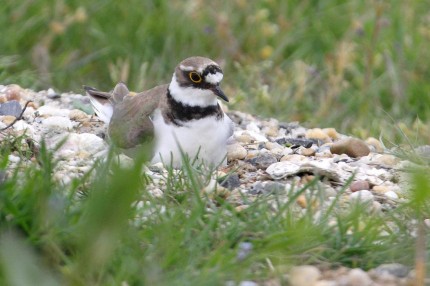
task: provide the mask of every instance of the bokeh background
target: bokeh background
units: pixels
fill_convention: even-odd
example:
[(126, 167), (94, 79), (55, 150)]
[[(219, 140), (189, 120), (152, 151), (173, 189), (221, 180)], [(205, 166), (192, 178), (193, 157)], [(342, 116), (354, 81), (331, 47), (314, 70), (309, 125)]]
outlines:
[(225, 75), (222, 86), (232, 100), (229, 108), (286, 121), (298, 121), (309, 127), (335, 127), (341, 132), (361, 137), (371, 136), (385, 138), (389, 141), (402, 141), (404, 137), (428, 143), (430, 131), (427, 123), (430, 117), (430, 2), (417, 0), (393, 1), (296, 0), (230, 1), (191, 0), (183, 1), (110, 1), (4, 0), (0, 6), (0, 84), (15, 83), (27, 88), (44, 89), (51, 87), (58, 91), (71, 91), (82, 93), (82, 84), (110, 90), (119, 79), (125, 81), (132, 90), (138, 91), (168, 82), (177, 63), (188, 56), (199, 55), (212, 58), (222, 65)]

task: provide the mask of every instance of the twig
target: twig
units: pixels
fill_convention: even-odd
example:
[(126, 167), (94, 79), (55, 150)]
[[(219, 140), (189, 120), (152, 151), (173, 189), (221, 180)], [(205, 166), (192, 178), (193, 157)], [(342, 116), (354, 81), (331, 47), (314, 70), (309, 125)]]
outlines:
[(24, 107), (19, 116), (15, 118), (15, 120), (11, 123), (5, 127), (0, 129), (0, 132), (4, 131), (9, 128), (13, 126), (17, 121), (21, 120), (24, 113), (29, 103), (33, 102), (34, 101), (30, 100), (26, 102)]

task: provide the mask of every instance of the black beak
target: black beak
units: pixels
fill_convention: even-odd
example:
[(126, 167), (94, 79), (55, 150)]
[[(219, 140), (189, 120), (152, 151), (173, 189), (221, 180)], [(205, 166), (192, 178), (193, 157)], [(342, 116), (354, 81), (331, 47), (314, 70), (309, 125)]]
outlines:
[(216, 95), (222, 99), (227, 102), (229, 102), (229, 100), (222, 90), (221, 89), (219, 85), (216, 85), (211, 88), (211, 89), (214, 93)]

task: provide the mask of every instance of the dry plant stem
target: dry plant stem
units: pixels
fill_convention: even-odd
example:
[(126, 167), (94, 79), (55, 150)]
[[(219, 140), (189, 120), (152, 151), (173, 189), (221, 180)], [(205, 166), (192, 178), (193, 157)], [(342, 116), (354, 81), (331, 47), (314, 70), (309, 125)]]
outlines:
[(414, 286), (424, 286), (425, 284), (426, 270), (426, 238), (425, 227), (424, 222), (420, 220), (419, 224), (418, 224), (416, 244), (415, 263), (415, 269), (416, 273), (415, 282)]
[(28, 105), (28, 104), (32, 102), (31, 100), (30, 100), (26, 102), (24, 107), (23, 110), (22, 110), (20, 115), (16, 118), (15, 119), (12, 123), (5, 127), (1, 129), (0, 128), (0, 132), (4, 131), (13, 126), (17, 121), (21, 120), (24, 113)]

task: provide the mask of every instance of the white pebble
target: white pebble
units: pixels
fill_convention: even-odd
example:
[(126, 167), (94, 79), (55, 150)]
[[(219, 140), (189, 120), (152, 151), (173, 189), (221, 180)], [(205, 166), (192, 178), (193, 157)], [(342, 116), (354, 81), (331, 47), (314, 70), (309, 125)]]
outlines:
[(384, 195), (389, 198), (392, 199), (396, 200), (397, 199), (399, 198), (397, 194), (393, 191), (390, 190), (390, 191), (385, 192)]
[(47, 128), (52, 129), (62, 129), (69, 130), (73, 128), (73, 125), (70, 119), (66, 117), (58, 116), (54, 116), (46, 118), (42, 121), (42, 125)]
[(40, 116), (48, 117), (49, 116), (57, 116), (68, 117), (70, 112), (70, 110), (66, 109), (62, 109), (54, 107), (47, 105), (46, 105), (39, 107), (37, 110)]
[(317, 267), (309, 265), (305, 265), (301, 266), (293, 267), (290, 274), (290, 284), (293, 286), (301, 286), (314, 285), (319, 278), (320, 278), (321, 274), (320, 270)]
[(362, 190), (355, 192), (349, 195), (350, 200), (355, 200), (363, 202), (373, 202), (374, 198), (374, 196), (370, 191), (366, 190)]
[(351, 271), (347, 274), (347, 279), (348, 279), (347, 283), (349, 283), (346, 285), (355, 286), (369, 286), (373, 284), (372, 280), (371, 279), (367, 273), (361, 269), (356, 268), (356, 269), (349, 270)]

